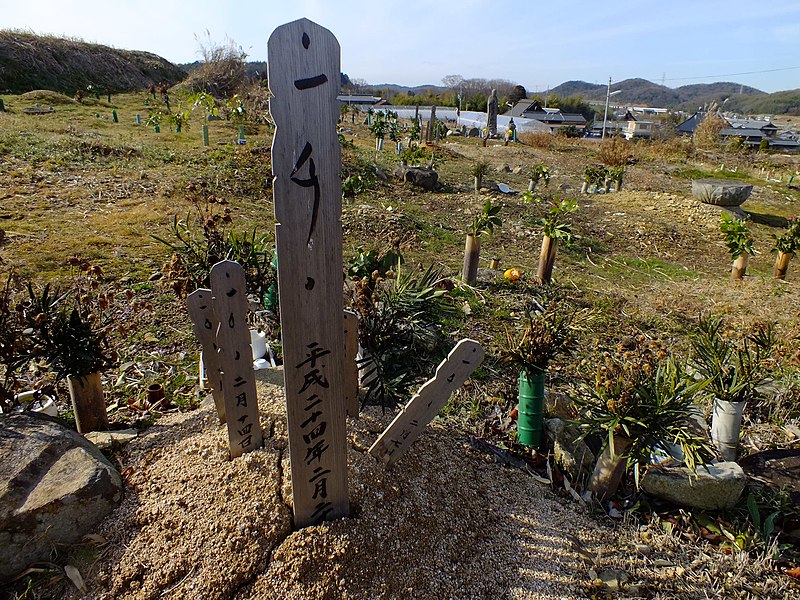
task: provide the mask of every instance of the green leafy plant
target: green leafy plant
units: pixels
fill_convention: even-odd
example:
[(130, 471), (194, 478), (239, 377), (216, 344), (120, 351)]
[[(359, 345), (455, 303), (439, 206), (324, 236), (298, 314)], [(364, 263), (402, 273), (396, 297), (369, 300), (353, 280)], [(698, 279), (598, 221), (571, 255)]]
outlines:
[(500, 352), (502, 362), (520, 371), (533, 375), (544, 373), (552, 361), (559, 356), (570, 352), (574, 346), (574, 334), (581, 324), (586, 322), (588, 314), (562, 303), (553, 302), (543, 311), (531, 310), (523, 317), (521, 330), (513, 332), (506, 330), (505, 339)]
[(456, 312), (448, 294), (442, 271), (431, 266), (425, 271), (404, 271), (397, 262), (395, 277), (385, 279), (379, 275), (377, 269), (368, 277), (354, 278), (354, 308), (360, 315), (359, 341), (365, 353), (359, 363), (362, 384), (367, 389), (363, 399), (364, 404), (377, 404), (387, 408), (392, 408), (410, 398), (414, 384), (431, 373), (431, 369), (444, 357), (449, 347), (449, 338), (444, 332), (443, 323)]
[(485, 234), (492, 235), (495, 227), (502, 227), (502, 219), (498, 216), (503, 206), (499, 205), (493, 205), (489, 197), (484, 204), (481, 213), (475, 216), (469, 228), (468, 233), (478, 238)]
[(225, 115), (227, 119), (232, 121), (237, 124), (244, 124), (247, 120), (247, 111), (242, 96), (239, 94), (234, 94), (225, 104)]
[(749, 332), (742, 329), (728, 326), (724, 318), (710, 313), (700, 315), (696, 332), (691, 336), (692, 364), (700, 376), (708, 381), (707, 391), (720, 401), (739, 402), (758, 399), (760, 395), (759, 388), (770, 369), (773, 349), (776, 343), (776, 337), (772, 324), (758, 324)]
[(610, 180), (618, 182), (622, 182), (625, 170), (624, 165), (617, 165), (619, 166), (610, 167), (607, 171), (607, 175)]
[(734, 260), (745, 254), (752, 256), (754, 253), (754, 241), (745, 223), (737, 218), (731, 216), (724, 211), (721, 216), (720, 229), (723, 234), (725, 243), (731, 255)]
[(490, 166), (487, 162), (483, 161), (479, 161), (472, 166), (470, 170), (471, 175), (476, 178), (481, 179), (489, 172)]
[(154, 127), (158, 127), (162, 121), (168, 114), (160, 110), (150, 109), (146, 123), (146, 125)]
[(189, 119), (189, 111), (182, 111), (176, 110), (167, 114), (167, 122), (174, 131), (181, 132), (183, 128), (188, 128), (190, 124)]
[(529, 174), (529, 178), (537, 185), (540, 180), (544, 180), (546, 186), (548, 185), (551, 178), (551, 172), (549, 168), (545, 164), (540, 162), (533, 166)]
[(217, 117), (217, 112), (216, 101), (212, 95), (204, 91), (189, 96), (188, 101), (192, 106), (192, 111), (199, 109), (203, 111), (205, 120), (212, 116)]
[(585, 168), (584, 173), (584, 181), (590, 185), (603, 185), (608, 174), (608, 170), (604, 166), (596, 165), (590, 165)]
[(527, 191), (523, 193), (523, 203), (527, 204), (533, 202), (540, 204), (544, 203), (547, 207), (547, 211), (541, 219), (544, 235), (556, 239), (563, 239), (568, 242), (571, 240), (572, 233), (571, 228), (567, 220), (568, 215), (578, 210), (579, 206), (575, 198), (569, 198), (547, 197), (543, 199), (541, 196), (536, 196), (531, 192)]
[(773, 252), (794, 253), (800, 250), (800, 219), (796, 216), (792, 216), (788, 218), (788, 223), (786, 231), (780, 237), (773, 234), (775, 241)]
[(183, 219), (174, 216), (170, 229), (173, 239), (153, 236), (173, 252), (171, 259), (162, 267), (162, 272), (178, 297), (184, 297), (198, 288), (209, 287), (209, 275), (212, 266), (222, 260), (229, 259), (238, 263), (244, 268), (248, 295), (256, 297), (262, 306), (266, 306), (267, 297), (276, 282), (277, 274), (273, 262), (273, 250), (270, 246), (268, 235), (254, 228), (248, 231), (235, 231), (230, 228), (233, 221), (226, 201), (211, 193), (204, 180), (196, 180), (187, 185), (186, 192), (196, 211), (195, 218), (190, 213)]
[(431, 156), (430, 152), (424, 147), (414, 144), (401, 150), (400, 161), (410, 165), (418, 165), (430, 160)]
[(648, 463), (653, 450), (666, 444), (679, 445), (687, 466), (692, 472), (714, 456), (712, 448), (703, 436), (695, 435), (686, 424), (696, 411), (694, 398), (706, 386), (706, 381), (696, 381), (688, 376), (680, 362), (668, 354), (667, 349), (660, 344), (639, 336), (623, 344), (619, 344), (613, 353), (604, 353), (604, 361), (598, 366), (593, 385), (588, 385), (573, 399), (580, 413), (576, 421), (584, 430), (584, 435), (601, 433), (605, 445), (614, 449), (614, 435), (622, 435), (632, 442), (625, 454), (629, 466), (637, 466)]

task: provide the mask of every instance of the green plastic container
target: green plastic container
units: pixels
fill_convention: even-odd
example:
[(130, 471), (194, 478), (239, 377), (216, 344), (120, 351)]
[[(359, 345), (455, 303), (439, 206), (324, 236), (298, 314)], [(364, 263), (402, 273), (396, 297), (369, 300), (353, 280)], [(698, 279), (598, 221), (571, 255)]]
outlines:
[(544, 383), (545, 373), (529, 375), (522, 371), (519, 381), (518, 438), (519, 444), (539, 449), (541, 438), (544, 404)]

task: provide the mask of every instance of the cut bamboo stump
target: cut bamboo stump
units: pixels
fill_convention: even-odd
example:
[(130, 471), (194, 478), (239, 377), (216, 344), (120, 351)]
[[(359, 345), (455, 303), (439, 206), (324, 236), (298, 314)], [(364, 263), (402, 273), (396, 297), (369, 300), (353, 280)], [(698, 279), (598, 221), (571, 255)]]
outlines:
[(626, 469), (627, 458), (625, 454), (632, 444), (632, 440), (616, 434), (613, 438), (613, 453), (611, 446), (607, 446), (599, 457), (587, 487), (602, 501), (613, 496), (619, 486)]
[(468, 285), (475, 285), (477, 278), (477, 272), (479, 263), (480, 247), (480, 240), (472, 234), (467, 234), (465, 248), (464, 262), (462, 272), (462, 278)]
[(731, 273), (731, 282), (740, 281), (744, 278), (749, 261), (749, 255), (745, 253), (735, 259), (732, 266)]
[(789, 264), (795, 253), (787, 252), (780, 252), (779, 250), (774, 267), (774, 277), (778, 279), (785, 279)]
[(100, 373), (95, 372), (82, 376), (69, 375), (67, 378), (68, 388), (72, 403), (77, 431), (81, 433), (108, 429), (107, 414)]
[(551, 282), (553, 269), (557, 251), (557, 240), (549, 236), (544, 236), (542, 243), (537, 274), (538, 281), (542, 284), (548, 284)]

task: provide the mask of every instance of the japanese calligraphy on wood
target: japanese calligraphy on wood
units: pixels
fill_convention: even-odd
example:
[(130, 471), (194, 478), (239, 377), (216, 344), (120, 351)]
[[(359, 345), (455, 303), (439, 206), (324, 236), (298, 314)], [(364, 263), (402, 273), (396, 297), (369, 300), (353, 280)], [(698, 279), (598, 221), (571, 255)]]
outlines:
[(221, 386), (225, 403), (231, 457), (236, 458), (244, 453), (262, 446), (263, 437), (259, 419), (249, 328), (246, 320), (247, 306), (245, 276), (243, 268), (236, 262), (225, 260), (214, 265), (210, 272), (213, 311), (219, 325), (216, 337), (221, 374)]
[(332, 33), (305, 18), (278, 27), (268, 40), (268, 74), (271, 93), (270, 111), (276, 126), (271, 155), (276, 223), (276, 242), (279, 259), (278, 275), (286, 398), (295, 526), (302, 527), (349, 514), (347, 483), (343, 321), (340, 150), (336, 128), (339, 115), (337, 96), (340, 78), (340, 47)]
[(358, 351), (358, 333), (359, 319), (357, 313), (349, 310), (344, 310), (344, 379), (346, 412), (348, 416), (357, 417), (360, 409), (358, 396), (359, 386), (358, 366), (356, 362), (356, 358)]
[(210, 385), (212, 389), (212, 394), (216, 409), (221, 423), (225, 423), (225, 407), (221, 384), (221, 370), (219, 364), (218, 349), (216, 345), (216, 335), (219, 325), (212, 308), (212, 290), (200, 288), (188, 296), (187, 301), (189, 315), (192, 322), (194, 332), (203, 349), (203, 361)]
[(485, 354), (484, 350), (478, 342), (464, 338), (453, 349), (445, 360), (437, 367), (435, 376), (424, 384), (395, 418), (369, 450), (372, 455), (384, 461), (387, 467), (392, 465), (420, 435), (425, 427), (438, 413), (453, 392), (464, 383), (469, 376), (481, 363)]

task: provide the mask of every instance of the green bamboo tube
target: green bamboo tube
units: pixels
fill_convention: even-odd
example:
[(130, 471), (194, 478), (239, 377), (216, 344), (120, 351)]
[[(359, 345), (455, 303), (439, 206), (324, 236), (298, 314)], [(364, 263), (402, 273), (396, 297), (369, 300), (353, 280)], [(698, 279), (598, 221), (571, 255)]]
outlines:
[(209, 139), (208, 126), (204, 124), (202, 127), (202, 134), (203, 146), (208, 146), (209, 144)]
[(544, 406), (544, 384), (545, 374), (541, 373), (530, 375), (523, 371), (520, 375), (519, 384), (519, 403), (517, 428), (518, 432), (518, 443), (529, 447), (540, 448)]

